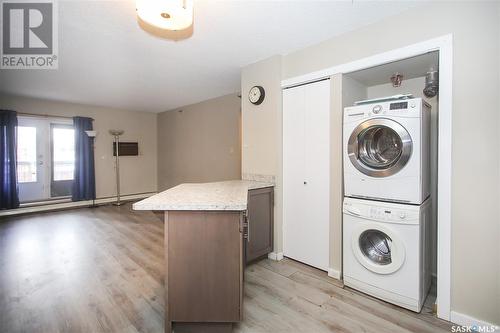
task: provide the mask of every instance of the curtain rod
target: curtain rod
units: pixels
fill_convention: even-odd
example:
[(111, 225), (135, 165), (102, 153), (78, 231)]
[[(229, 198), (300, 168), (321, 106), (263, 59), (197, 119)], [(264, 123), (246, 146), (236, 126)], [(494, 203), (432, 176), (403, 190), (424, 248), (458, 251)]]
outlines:
[[(25, 116), (41, 117), (50, 118), (58, 118), (73, 119), (73, 117), (67, 116), (62, 116), (43, 114), (27, 113), (23, 112), (17, 112), (18, 115)], [(95, 119), (91, 118), (89, 118), (93, 120)]]

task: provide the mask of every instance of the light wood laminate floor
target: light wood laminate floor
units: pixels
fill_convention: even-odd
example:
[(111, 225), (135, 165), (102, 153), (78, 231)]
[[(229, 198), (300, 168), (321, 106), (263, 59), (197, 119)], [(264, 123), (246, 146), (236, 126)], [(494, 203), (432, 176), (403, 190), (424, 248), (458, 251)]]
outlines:
[[(0, 218), (0, 332), (163, 332), (163, 224), (153, 212), (132, 212), (129, 204), (121, 207), (107, 206), (5, 218)], [(325, 273), (288, 259), (276, 263), (266, 259), (248, 267), (245, 274), (244, 321), (235, 327), (236, 332), (450, 332), (450, 324), (435, 318), (428, 307), (416, 314), (346, 288), (337, 281), (327, 277)]]

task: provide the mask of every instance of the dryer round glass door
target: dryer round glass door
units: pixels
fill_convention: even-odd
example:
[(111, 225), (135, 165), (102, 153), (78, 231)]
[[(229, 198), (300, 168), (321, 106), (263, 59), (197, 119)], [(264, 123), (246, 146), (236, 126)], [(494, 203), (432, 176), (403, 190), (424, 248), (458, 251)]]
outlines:
[(357, 259), (364, 267), (373, 272), (381, 274), (389, 274), (398, 270), (403, 264), (405, 256), (405, 249), (402, 242), (398, 239), (394, 232), (386, 227), (376, 224), (369, 224), (360, 227), (352, 234), (352, 249)]
[(398, 172), (407, 164), (412, 152), (412, 141), (410, 136), (406, 129), (397, 122), (383, 118), (374, 118), (366, 121), (357, 126), (352, 133), (349, 139), (348, 146), (348, 154), (351, 161), (356, 168), (364, 174), (374, 177), (385, 177), (390, 176)]

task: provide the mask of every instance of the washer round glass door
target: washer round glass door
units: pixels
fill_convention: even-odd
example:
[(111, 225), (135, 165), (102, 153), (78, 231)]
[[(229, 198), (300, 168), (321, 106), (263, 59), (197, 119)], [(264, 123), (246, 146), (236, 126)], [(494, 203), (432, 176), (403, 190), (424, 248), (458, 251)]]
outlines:
[(389, 274), (398, 270), (403, 264), (405, 256), (405, 249), (403, 244), (391, 230), (380, 225), (374, 224), (369, 224), (358, 228), (352, 235), (352, 249), (357, 259), (364, 267), (373, 272), (381, 274)]
[(355, 167), (364, 174), (374, 177), (388, 177), (398, 172), (407, 164), (412, 152), (412, 141), (409, 134), (404, 127), (395, 121), (383, 118), (374, 118), (366, 121), (357, 126), (352, 133), (349, 139), (348, 146), (348, 156)]

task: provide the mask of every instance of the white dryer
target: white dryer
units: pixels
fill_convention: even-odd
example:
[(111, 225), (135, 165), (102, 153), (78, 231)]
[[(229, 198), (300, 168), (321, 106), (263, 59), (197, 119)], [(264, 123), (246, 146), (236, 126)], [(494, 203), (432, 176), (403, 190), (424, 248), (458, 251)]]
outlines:
[(413, 311), (420, 312), (431, 284), (430, 259), (430, 237), (428, 223), (430, 216), (430, 198), (419, 206), (380, 202), (350, 198), (345, 198), (343, 208), (343, 275), (345, 285)]
[(421, 204), (430, 194), (430, 106), (420, 98), (391, 101), (361, 105), (345, 108), (343, 118), (344, 182), (345, 196), (404, 203)]

